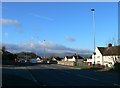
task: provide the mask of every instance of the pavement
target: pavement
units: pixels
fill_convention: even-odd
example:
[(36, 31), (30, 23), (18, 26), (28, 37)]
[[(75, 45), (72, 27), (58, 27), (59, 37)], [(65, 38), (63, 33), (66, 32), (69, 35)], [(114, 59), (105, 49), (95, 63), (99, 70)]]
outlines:
[[(120, 77), (117, 73), (103, 72), (98, 72), (88, 69), (84, 69), (72, 67), (64, 66), (56, 64), (35, 64), (37, 65), (27, 66), (3, 66), (2, 69), (2, 74), (9, 74), (13, 75), (13, 74), (27, 79), (32, 81), (35, 86), (86, 86), (84, 87), (93, 86), (107, 86), (105, 87), (111, 86), (118, 87), (120, 88), (119, 77)], [(23, 86), (26, 84), (20, 84), (19, 82), (19, 85), (23, 85)], [(29, 83), (32, 84), (29, 82), (27, 83), (28, 85), (26, 86), (29, 86)], [(2, 85), (4, 86), (7, 84)], [(4, 77), (3, 78), (4, 80)]]

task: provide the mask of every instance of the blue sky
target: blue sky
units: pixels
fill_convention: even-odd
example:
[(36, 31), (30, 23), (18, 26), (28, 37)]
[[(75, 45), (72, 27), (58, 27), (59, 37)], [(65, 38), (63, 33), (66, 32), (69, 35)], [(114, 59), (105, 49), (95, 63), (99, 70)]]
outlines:
[(53, 45), (64, 46), (68, 48), (74, 49), (89, 50), (93, 50), (93, 26), (92, 13), (90, 10), (91, 8), (95, 8), (96, 32), (96, 46), (105, 46), (110, 42), (112, 42), (117, 41), (118, 33), (118, 9), (117, 2), (93, 2), (49, 2), (45, 3), (41, 2), (22, 2), (10, 3), (6, 2), (8, 3), (2, 3), (2, 19), (3, 23), (2, 28), (2, 42), (6, 44), (11, 44), (20, 45), (21, 43), (25, 44), (24, 43), (28, 44), (32, 42), (33, 44), (34, 45), (46, 40), (47, 44), (49, 45), (49, 44)]

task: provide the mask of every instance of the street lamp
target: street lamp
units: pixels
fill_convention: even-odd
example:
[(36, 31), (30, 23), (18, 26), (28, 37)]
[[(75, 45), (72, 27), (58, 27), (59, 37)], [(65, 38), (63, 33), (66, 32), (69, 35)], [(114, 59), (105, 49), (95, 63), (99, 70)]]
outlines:
[(95, 50), (95, 46), (96, 42), (95, 44), (96, 37), (95, 39), (96, 34), (96, 30), (95, 23), (95, 9), (93, 8), (92, 7), (91, 11), (93, 14), (93, 24), (94, 36), (94, 53), (93, 51), (94, 57), (94, 67), (95, 65), (95, 54), (96, 56)]
[(45, 46), (45, 40), (43, 41), (44, 43), (44, 61), (46, 59), (46, 55)]

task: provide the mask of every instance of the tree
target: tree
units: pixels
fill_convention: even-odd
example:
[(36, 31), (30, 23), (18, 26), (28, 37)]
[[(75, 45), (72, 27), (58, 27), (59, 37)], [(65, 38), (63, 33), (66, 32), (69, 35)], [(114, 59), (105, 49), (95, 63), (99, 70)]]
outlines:
[(2, 52), (5, 53), (6, 49), (6, 47), (4, 46), (2, 46)]

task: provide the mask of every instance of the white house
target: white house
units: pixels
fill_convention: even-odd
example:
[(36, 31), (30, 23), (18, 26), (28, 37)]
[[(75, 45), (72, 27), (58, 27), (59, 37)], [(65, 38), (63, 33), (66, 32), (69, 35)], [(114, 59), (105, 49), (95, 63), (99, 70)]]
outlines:
[(55, 57), (54, 57), (50, 60), (57, 61)]
[(78, 55), (75, 55), (71, 56), (65, 56), (63, 60), (64, 61), (71, 61), (76, 62), (77, 60), (80, 61), (78, 60), (83, 60), (84, 58)]
[(65, 56), (63, 60), (64, 61), (75, 61), (75, 58), (72, 56)]
[(112, 46), (112, 44), (109, 44), (108, 47), (96, 47), (95, 52), (94, 50), (95, 54), (96, 55), (93, 54), (91, 59), (87, 59), (87, 62), (90, 63), (94, 64), (94, 60), (95, 62), (95, 64), (105, 65), (106, 66), (111, 67), (117, 62), (115, 61), (120, 62), (120, 46)]

